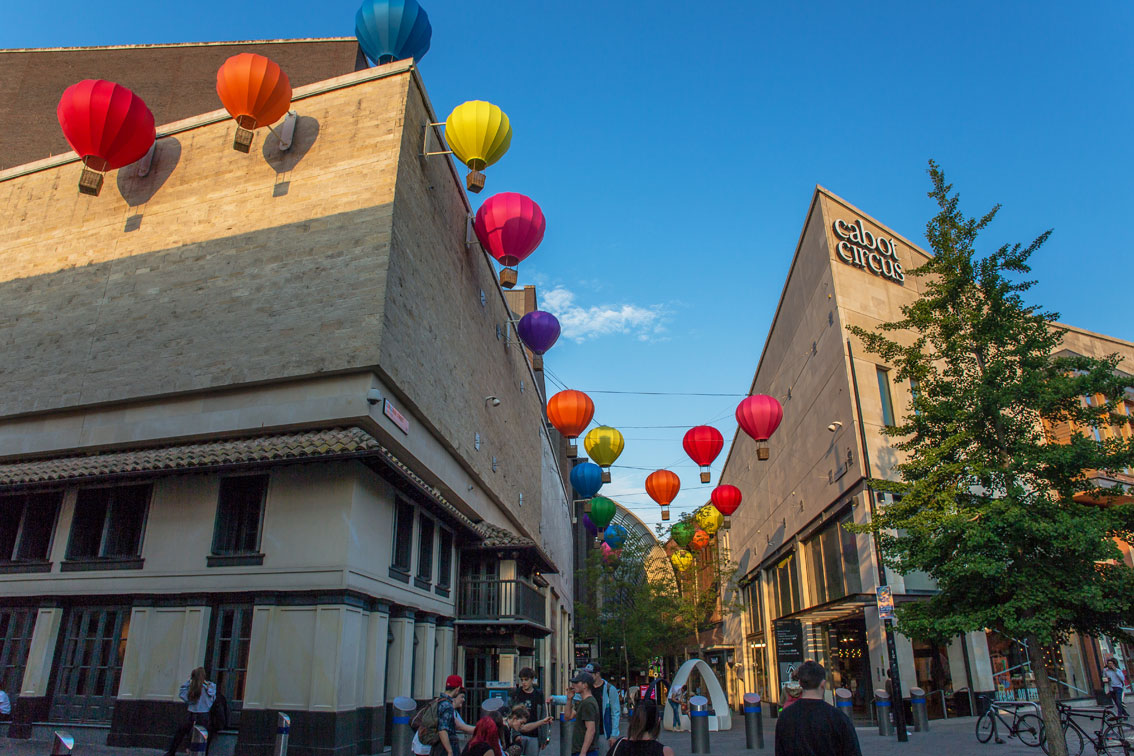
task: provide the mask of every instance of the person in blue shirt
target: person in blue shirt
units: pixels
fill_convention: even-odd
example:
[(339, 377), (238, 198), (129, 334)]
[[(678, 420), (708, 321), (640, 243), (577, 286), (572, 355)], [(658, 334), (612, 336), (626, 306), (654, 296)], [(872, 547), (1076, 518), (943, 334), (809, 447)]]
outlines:
[(192, 671), (189, 680), (181, 685), (179, 693), (181, 700), (187, 703), (188, 715), (185, 721), (176, 732), (166, 752), (166, 756), (174, 756), (185, 738), (196, 724), (206, 729), (208, 736), (206, 743), (206, 755), (211, 744), (213, 733), (211, 727), (209, 714), (216, 699), (217, 691), (215, 683), (206, 680), (206, 670), (201, 666)]

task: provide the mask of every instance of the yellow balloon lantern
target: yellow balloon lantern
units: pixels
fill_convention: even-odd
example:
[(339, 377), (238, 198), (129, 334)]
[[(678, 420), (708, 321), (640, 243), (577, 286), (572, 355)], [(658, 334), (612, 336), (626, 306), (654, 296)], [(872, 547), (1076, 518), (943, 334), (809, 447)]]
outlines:
[(724, 519), (720, 512), (710, 506), (705, 506), (696, 512), (695, 518), (700, 528), (710, 535), (714, 534), (721, 528)]
[(693, 555), (689, 551), (683, 550), (678, 550), (670, 555), (670, 561), (674, 568), (680, 572), (685, 572), (693, 565), (694, 561)]
[(624, 449), (625, 443), (623, 436), (617, 429), (607, 426), (600, 426), (591, 430), (584, 438), (584, 447), (590, 459), (602, 468), (602, 482), (607, 483), (611, 482), (609, 467), (615, 462)]
[(446, 120), (445, 136), (449, 146), (455, 156), (470, 169), (465, 183), (470, 192), (478, 193), (484, 186), (485, 179), (482, 172), (486, 167), (495, 163), (506, 153), (510, 145), (512, 133), (508, 117), (498, 106), (482, 101), (468, 101), (454, 108)]

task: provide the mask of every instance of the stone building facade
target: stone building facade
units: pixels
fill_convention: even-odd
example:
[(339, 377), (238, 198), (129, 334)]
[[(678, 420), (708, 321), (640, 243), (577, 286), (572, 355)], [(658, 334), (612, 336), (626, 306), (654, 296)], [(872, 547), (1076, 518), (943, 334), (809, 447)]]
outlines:
[(426, 123), (438, 121), (415, 67), (408, 61), (336, 75), (295, 89), (296, 136), (289, 151), (262, 128), (249, 155), (231, 149), (235, 124), (224, 111), (202, 112), (159, 127), (153, 165), (144, 177), (134, 165), (110, 174), (98, 198), (76, 192), (80, 163), (69, 153), (0, 171), (0, 204), (9, 220), (0, 231), (0, 646), (0, 683), (16, 702), (9, 736), (28, 737), (41, 727), (65, 723), (87, 741), (163, 748), (184, 711), (176, 692), (193, 668), (203, 664), (229, 700), (234, 731), (216, 744), (253, 755), (271, 750), (277, 711), (292, 716), (292, 754), (374, 754), (386, 745), (394, 696), (430, 699), (454, 671), (478, 685), (510, 679), (519, 666), (536, 666), (546, 687), (560, 690), (566, 678), (572, 611), (569, 497), (563, 484), (561, 441), (543, 418), (542, 380), (509, 332), (513, 318), (486, 254), (466, 235), (470, 205), (449, 157), (422, 157)]

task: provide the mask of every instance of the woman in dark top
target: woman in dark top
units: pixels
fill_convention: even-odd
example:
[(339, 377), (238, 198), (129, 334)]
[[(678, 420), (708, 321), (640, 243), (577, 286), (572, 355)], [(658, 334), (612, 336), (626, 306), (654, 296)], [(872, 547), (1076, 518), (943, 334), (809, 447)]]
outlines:
[(640, 701), (636, 707), (628, 726), (628, 736), (617, 741), (607, 756), (674, 756), (673, 749), (660, 743), (656, 739), (662, 724), (661, 716), (656, 701)]
[(468, 743), (462, 751), (460, 756), (503, 756), (497, 724), (490, 715), (485, 715), (477, 722), (472, 736)]

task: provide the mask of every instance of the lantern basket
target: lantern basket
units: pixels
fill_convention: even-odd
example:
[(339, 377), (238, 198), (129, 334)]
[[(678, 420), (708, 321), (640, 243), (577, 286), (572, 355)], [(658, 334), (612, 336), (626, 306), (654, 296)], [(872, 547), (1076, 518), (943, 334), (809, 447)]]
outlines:
[(480, 170), (470, 170), (466, 178), (466, 186), (469, 191), (474, 193), (478, 193), (485, 187), (485, 175)]
[(578, 454), (578, 448), (577, 443), (573, 440), (569, 440), (567, 448), (567, 458), (573, 459), (577, 458)]
[(763, 461), (767, 461), (770, 456), (770, 449), (766, 446), (760, 446), (757, 450), (757, 456), (758, 460)]
[(537, 355), (533, 355), (532, 366), (533, 370), (537, 370), (542, 371), (544, 368), (543, 359), (542, 355), (535, 354)]
[(235, 135), (233, 145), (234, 150), (244, 153), (249, 153), (254, 137), (254, 132), (242, 126), (238, 126)]
[(700, 481), (702, 484), (706, 484), (710, 482), (711, 478), (711, 472), (707, 471), (702, 471), (700, 474)]
[(99, 196), (103, 184), (104, 178), (104, 174), (101, 173), (84, 166), (80, 175), (78, 186), (80, 193), (91, 196)]
[(601, 479), (603, 483), (611, 483), (611, 474), (609, 469), (603, 470)]
[(668, 521), (670, 518), (670, 512), (668, 507), (662, 507), (661, 518), (664, 521)]
[(591, 499), (587, 498), (589, 499), (584, 500), (583, 506), (583, 510), (584, 514), (590, 514), (591, 510)]
[(516, 284), (518, 280), (518, 274), (515, 269), (506, 267), (501, 270), (499, 276), (500, 284), (502, 288), (509, 289), (513, 288)]
[(727, 530), (731, 529), (731, 519), (729, 516), (725, 516), (722, 526), (722, 529)]

